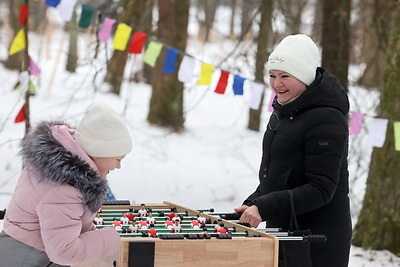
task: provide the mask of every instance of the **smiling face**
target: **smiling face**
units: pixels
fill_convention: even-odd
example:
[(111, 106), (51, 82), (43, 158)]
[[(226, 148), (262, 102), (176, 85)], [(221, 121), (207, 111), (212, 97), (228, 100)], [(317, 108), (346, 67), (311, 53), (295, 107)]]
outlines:
[(119, 169), (121, 167), (121, 163), (122, 159), (126, 156), (122, 156), (118, 157), (97, 157), (93, 158), (93, 161), (97, 167), (99, 171), (100, 177), (105, 179), (108, 173), (113, 170), (115, 169)]
[(286, 72), (279, 70), (273, 70), (275, 69), (269, 71), (269, 77), (270, 85), (274, 91), (277, 96), (279, 103), (284, 104), (289, 102), (293, 100), (303, 93), (307, 88), (305, 84), (298, 79)]

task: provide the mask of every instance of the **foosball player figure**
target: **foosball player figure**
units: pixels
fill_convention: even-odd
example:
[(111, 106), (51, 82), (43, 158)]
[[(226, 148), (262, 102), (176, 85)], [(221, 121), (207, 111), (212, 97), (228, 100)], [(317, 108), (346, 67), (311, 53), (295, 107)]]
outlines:
[(198, 215), (198, 216), (197, 220), (201, 223), (199, 224), (206, 224), (207, 220), (206, 216), (205, 218), (204, 216), (204, 212), (202, 211), (200, 211)]
[(181, 222), (180, 219), (174, 219), (174, 225), (172, 227), (171, 232), (174, 233), (178, 233), (182, 232)]
[(149, 228), (148, 233), (149, 237), (155, 237), (159, 234), (158, 233), (156, 229), (154, 229), (154, 224), (150, 224), (150, 230)]
[(216, 231), (220, 234), (227, 234), (228, 232), (228, 230), (224, 227), (224, 223), (222, 222), (219, 224), (220, 228)]
[(95, 216), (93, 223), (96, 225), (104, 225), (104, 221), (103, 218), (100, 217), (100, 213), (99, 212), (96, 214), (96, 218)]
[[(221, 228), (220, 224), (222, 223), (222, 220), (220, 219), (218, 219), (216, 224), (214, 228), (214, 232), (219, 232), (217, 231)], [(215, 221), (214, 222), (215, 224)]]
[(148, 223), (144, 218), (140, 218), (139, 223), (138, 221), (140, 228), (141, 229), (147, 229), (148, 227)]
[(134, 220), (135, 216), (132, 212), (129, 213), (125, 215), (129, 218), (130, 223), (131, 222)]
[(168, 218), (170, 217), (166, 217), (165, 220), (166, 220), (164, 224), (167, 229), (172, 229), (172, 228), (174, 224), (174, 223), (173, 221)]
[(142, 217), (146, 217), (148, 212), (145, 207), (145, 203), (144, 205), (142, 202), (141, 207), (138, 211), (138, 216)]
[(136, 221), (134, 220), (132, 220), (131, 225), (129, 227), (129, 232), (132, 233), (138, 233), (139, 231), (139, 229), (137, 225), (136, 226)]
[(156, 222), (156, 221), (151, 212), (148, 213), (148, 218), (147, 216), (146, 221), (150, 224), (154, 224), (155, 226)]
[(174, 208), (171, 208), (171, 212), (167, 215), (171, 221), (172, 220), (173, 220), (174, 217), (178, 216), (178, 212), (176, 207), (172, 207)]
[(189, 224), (191, 224), (191, 228), (194, 229), (200, 229), (200, 223), (196, 218), (192, 217), (191, 219), (191, 223)]
[(122, 216), (120, 219), (121, 224), (124, 226), (126, 226), (130, 224), (130, 221), (125, 212), (124, 213), (123, 211)]
[(112, 225), (114, 229), (118, 231), (122, 230), (121, 223), (118, 219), (114, 217), (113, 220)]

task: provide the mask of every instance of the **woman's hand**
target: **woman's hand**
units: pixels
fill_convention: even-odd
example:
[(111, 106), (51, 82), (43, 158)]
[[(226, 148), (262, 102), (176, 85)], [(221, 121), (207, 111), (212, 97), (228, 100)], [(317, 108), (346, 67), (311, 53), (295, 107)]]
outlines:
[(243, 205), (238, 208), (235, 209), (236, 212), (242, 212), (242, 215), (239, 220), (239, 223), (247, 223), (251, 225), (249, 226), (256, 228), (262, 221), (262, 219), (259, 213), (258, 208), (256, 205), (250, 206)]

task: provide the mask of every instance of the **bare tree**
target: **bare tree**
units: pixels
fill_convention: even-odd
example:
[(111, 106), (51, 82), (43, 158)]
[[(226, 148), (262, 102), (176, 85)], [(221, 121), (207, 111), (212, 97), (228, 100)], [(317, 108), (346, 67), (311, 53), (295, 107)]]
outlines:
[[(267, 50), (268, 45), (269, 46), (270, 42), (269, 38), (271, 35), (272, 13), (273, 9), (273, 0), (263, 0), (261, 6), (260, 5), (261, 17), (259, 33), (257, 40), (257, 48), (256, 61), (255, 76), (255, 80), (265, 84), (264, 77), (264, 67), (267, 57), (268, 59)], [(259, 109), (257, 110), (250, 109), (249, 114), (249, 119), (248, 128), (255, 131), (259, 131), (260, 123), (260, 119), (262, 110), (264, 94), (263, 93)]]
[(326, 68), (337, 77), (346, 89), (348, 85), (348, 69), (350, 58), (350, 20), (351, 0), (340, 0), (336, 1), (324, 0), (323, 5), (323, 30), (322, 45), (323, 49), (322, 54), (322, 66)]
[[(395, 144), (394, 129), (388, 126), (386, 140), (383, 148), (373, 150), (365, 195), (362, 209), (359, 215), (355, 229), (352, 243), (355, 245), (378, 250), (385, 249), (390, 251), (397, 255), (400, 255), (400, 226), (399, 222), (400, 214), (400, 184), (398, 181), (398, 175), (400, 171), (400, 153), (395, 150)], [(400, 121), (400, 107), (398, 100), (400, 97), (400, 74), (400, 3), (396, 0), (380, 1), (382, 5), (384, 2), (391, 11), (385, 14), (385, 20), (387, 20), (389, 29), (387, 37), (388, 43), (387, 50), (386, 63), (379, 107), (379, 117), (388, 118), (391, 123), (395, 121)]]
[[(177, 80), (177, 72), (174, 74), (167, 74), (162, 72), (163, 66), (163, 62), (158, 60), (152, 74), (151, 84), (153, 89), (150, 103), (150, 107), (147, 119), (150, 123), (170, 128), (178, 132), (184, 128), (183, 103), (183, 84)], [(182, 51), (186, 51), (187, 34), (187, 30), (189, 14), (189, 0), (183, 0), (177, 1), (173, 0), (164, 0), (158, 2), (159, 14), (157, 33), (158, 40), (167, 45)], [(159, 58), (164, 58), (166, 51), (165, 46)]]

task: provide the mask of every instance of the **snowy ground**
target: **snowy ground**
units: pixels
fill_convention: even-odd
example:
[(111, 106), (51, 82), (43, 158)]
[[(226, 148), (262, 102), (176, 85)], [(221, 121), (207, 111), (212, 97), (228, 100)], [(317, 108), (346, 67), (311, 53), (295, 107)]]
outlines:
[[(149, 85), (124, 82), (121, 97), (107, 93), (108, 87), (103, 83), (105, 58), (102, 52), (97, 59), (92, 60), (93, 53), (86, 50), (94, 47), (93, 40), (84, 35), (80, 36), (81, 48), (80, 61), (81, 65), (74, 74), (64, 72), (67, 37), (59, 32), (54, 32), (51, 42), (47, 42), (42, 36), (30, 35), (30, 55), (38, 64), (43, 72), (41, 76), (32, 78), (33, 83), (37, 86), (37, 93), (31, 100), (31, 118), (33, 125), (41, 120), (65, 120), (74, 125), (80, 118), (86, 106), (94, 100), (100, 100), (108, 103), (124, 116), (134, 137), (134, 150), (122, 161), (122, 168), (109, 174), (110, 185), (117, 198), (139, 203), (157, 203), (168, 201), (195, 209), (206, 209), (212, 207), (218, 212), (231, 212), (256, 188), (258, 168), (260, 160), (262, 135), (270, 113), (266, 111), (270, 95), (267, 91), (262, 119), (261, 132), (247, 131), (249, 94), (246, 88), (244, 96), (234, 96), (231, 91), (224, 95), (218, 95), (212, 92), (214, 87), (202, 87), (187, 85), (185, 91), (185, 132), (178, 134), (148, 124), (146, 120), (151, 92)], [(13, 120), (24, 102), (20, 92), (11, 90), (18, 80), (18, 73), (7, 70), (0, 65), (0, 155), (0, 209), (6, 208), (17, 182), (21, 167), (21, 161), (17, 155), (19, 142), (25, 132), (23, 123), (15, 124)], [(366, 251), (352, 246), (350, 267), (400, 266), (400, 259), (385, 251)], [(355, 178), (351, 181), (353, 216), (356, 220), (365, 187), (365, 173), (358, 174), (358, 169), (350, 165), (350, 172)], [(139, 65), (141, 58), (129, 58), (126, 76)], [(0, 41), (0, 59), (6, 59), (7, 49), (4, 41)], [(209, 52), (207, 56), (228, 53), (222, 47), (211, 46), (218, 51)], [(360, 93), (370, 97), (369, 92), (358, 91), (356, 87), (351, 87), (352, 93), (360, 98)], [(368, 165), (371, 148), (365, 147), (363, 156)], [(364, 140), (358, 139), (351, 142), (363, 145)], [(207, 48), (202, 47), (202, 53), (207, 55)], [(210, 57), (210, 63), (217, 63)], [(97, 71), (97, 78), (92, 82)], [(3, 224), (0, 220), (0, 231)], [(196, 50), (191, 46), (189, 50)]]

